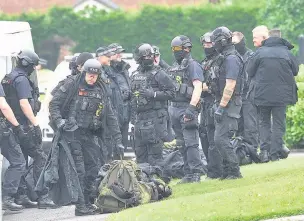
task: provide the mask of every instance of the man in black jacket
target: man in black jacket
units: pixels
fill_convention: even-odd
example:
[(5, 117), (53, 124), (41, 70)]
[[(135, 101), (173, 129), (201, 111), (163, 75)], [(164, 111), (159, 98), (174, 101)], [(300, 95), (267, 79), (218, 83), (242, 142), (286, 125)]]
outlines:
[(259, 47), (249, 64), (247, 70), (248, 74), (251, 79), (251, 83), (249, 89), (248, 98), (252, 101), (254, 105), (258, 106), (258, 110), (260, 122), (260, 134), (261, 162), (269, 162), (268, 151), (270, 155), (270, 160), (275, 161), (279, 159), (283, 144), (283, 137), (285, 133), (286, 125), (286, 106), (294, 104), (297, 102), (297, 86), (294, 78), (298, 73), (299, 69), (299, 65), (296, 59), (290, 51), (293, 47), (289, 42), (284, 39), (277, 37), (269, 37), (267, 26), (258, 26), (253, 31), (253, 41), (255, 46)]

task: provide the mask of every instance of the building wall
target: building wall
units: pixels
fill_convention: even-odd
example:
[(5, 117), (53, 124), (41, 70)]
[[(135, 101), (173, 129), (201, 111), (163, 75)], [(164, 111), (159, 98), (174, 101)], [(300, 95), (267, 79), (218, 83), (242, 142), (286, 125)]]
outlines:
[(74, 11), (77, 12), (82, 10), (86, 8), (87, 7), (94, 7), (94, 6), (98, 9), (107, 11), (108, 12), (112, 11), (112, 10), (104, 5), (103, 5), (98, 2), (94, 0), (88, 0), (90, 1), (86, 1), (78, 5), (74, 8)]

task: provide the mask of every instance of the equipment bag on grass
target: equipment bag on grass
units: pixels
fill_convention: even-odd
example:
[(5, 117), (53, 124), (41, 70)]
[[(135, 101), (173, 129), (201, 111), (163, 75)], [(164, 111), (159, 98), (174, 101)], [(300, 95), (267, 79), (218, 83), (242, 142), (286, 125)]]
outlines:
[(138, 206), (138, 205), (156, 201), (159, 199), (157, 187), (153, 182), (149, 182), (149, 183), (142, 181), (142, 172), (134, 161), (117, 160), (110, 163), (109, 168), (103, 178), (99, 186), (99, 195), (95, 201), (95, 205), (100, 209), (101, 213), (108, 213), (117, 212), (127, 208)]

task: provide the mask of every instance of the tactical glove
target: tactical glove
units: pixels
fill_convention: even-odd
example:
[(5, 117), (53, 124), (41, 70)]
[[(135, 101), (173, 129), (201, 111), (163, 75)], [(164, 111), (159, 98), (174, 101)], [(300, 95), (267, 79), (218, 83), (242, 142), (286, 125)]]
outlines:
[(217, 123), (221, 122), (223, 118), (223, 116), (225, 112), (225, 108), (220, 106), (220, 104), (214, 114), (214, 117)]
[(13, 131), (18, 138), (20, 142), (28, 142), (29, 140), (27, 135), (28, 134), (24, 132), (23, 128), (19, 125), (17, 126), (15, 126), (11, 129), (13, 129)]
[(198, 113), (198, 111), (197, 107), (190, 104), (186, 110), (185, 111), (184, 118), (186, 118), (190, 120), (196, 119), (195, 118)]
[(56, 121), (56, 125), (58, 129), (61, 129), (66, 123), (67, 122), (63, 119), (60, 119)]
[(153, 98), (154, 97), (154, 93), (153, 89), (140, 89), (139, 91), (140, 95), (146, 98)]
[(34, 133), (33, 139), (35, 143), (36, 144), (41, 144), (42, 142), (42, 134), (41, 129), (39, 125), (35, 126), (34, 127)]

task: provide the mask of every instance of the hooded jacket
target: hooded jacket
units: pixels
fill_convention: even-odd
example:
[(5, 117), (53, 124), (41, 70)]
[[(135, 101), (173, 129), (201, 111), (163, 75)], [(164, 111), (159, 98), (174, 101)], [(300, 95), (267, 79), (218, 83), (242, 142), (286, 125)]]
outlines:
[(299, 68), (299, 64), (297, 60), (290, 51), (294, 47), (287, 40), (277, 37), (270, 37), (263, 42), (261, 47), (257, 50), (247, 66), (247, 72), (251, 81), (248, 94), (248, 99), (258, 106), (284, 106), (297, 103), (297, 88), (294, 76), (298, 75)]

